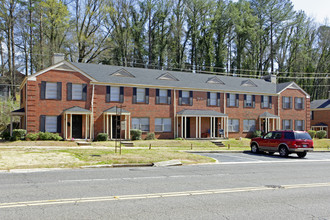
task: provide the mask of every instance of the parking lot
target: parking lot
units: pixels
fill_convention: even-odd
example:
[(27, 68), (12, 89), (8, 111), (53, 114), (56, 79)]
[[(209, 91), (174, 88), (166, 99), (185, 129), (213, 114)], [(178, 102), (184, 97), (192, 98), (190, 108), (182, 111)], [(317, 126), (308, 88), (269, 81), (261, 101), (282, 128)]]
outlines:
[(259, 154), (254, 154), (250, 152), (244, 152), (242, 153), (199, 153), (199, 155), (207, 156), (215, 159), (220, 163), (259, 163), (266, 162), (264, 163), (271, 162), (302, 162), (325, 161), (330, 161), (330, 152), (312, 152), (306, 154), (308, 155), (304, 158), (298, 158), (296, 154), (291, 154), (286, 158), (280, 157), (278, 153), (276, 153), (273, 155), (269, 155), (265, 153)]

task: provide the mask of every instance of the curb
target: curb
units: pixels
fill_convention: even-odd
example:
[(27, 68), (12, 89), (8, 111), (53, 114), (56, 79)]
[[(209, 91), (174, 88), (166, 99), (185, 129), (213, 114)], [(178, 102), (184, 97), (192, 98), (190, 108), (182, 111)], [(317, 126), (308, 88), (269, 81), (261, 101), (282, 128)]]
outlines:
[(246, 150), (239, 151), (241, 150), (229, 151), (217, 150), (215, 151), (184, 151), (182, 152), (193, 153), (242, 153), (251, 152)]

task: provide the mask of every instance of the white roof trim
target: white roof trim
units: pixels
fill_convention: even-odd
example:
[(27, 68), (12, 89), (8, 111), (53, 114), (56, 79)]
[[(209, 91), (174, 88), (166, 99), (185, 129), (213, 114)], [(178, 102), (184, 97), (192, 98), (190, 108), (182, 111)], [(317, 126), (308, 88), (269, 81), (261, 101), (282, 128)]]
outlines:
[(290, 84), (283, 89), (276, 94), (278, 94), (282, 93), (284, 90), (292, 88), (290, 89), (298, 89), (303, 92), (306, 96), (306, 98), (310, 98), (310, 95), (304, 91), (301, 87), (294, 82), (291, 82)]
[(98, 82), (95, 79), (75, 66), (72, 64), (66, 61), (62, 61), (58, 63), (42, 70), (31, 75), (27, 77), (27, 80), (32, 81), (36, 81), (36, 77), (44, 73), (54, 69), (55, 71), (56, 69), (56, 68), (64, 64), (68, 66), (74, 70), (80, 73), (89, 79), (93, 82)]

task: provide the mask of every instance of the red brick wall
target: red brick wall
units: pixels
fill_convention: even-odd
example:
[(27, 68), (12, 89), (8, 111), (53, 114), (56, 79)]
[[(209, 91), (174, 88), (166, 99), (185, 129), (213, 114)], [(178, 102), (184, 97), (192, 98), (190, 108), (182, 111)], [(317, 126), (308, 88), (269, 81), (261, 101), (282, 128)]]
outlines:
[(330, 110), (317, 110), (315, 111), (314, 112), (314, 117), (312, 121), (311, 119), (311, 126), (315, 125), (319, 123), (324, 123), (328, 125), (328, 139), (330, 136)]

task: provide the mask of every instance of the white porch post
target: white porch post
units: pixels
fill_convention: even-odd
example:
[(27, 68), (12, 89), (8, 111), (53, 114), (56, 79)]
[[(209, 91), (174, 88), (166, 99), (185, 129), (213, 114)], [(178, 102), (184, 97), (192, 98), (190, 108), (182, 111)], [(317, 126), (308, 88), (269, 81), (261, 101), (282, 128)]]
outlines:
[(127, 115), (125, 115), (125, 141), (127, 138), (127, 129), (128, 131), (127, 126)]
[(184, 124), (183, 123), (183, 116), (181, 116), (181, 138), (184, 138), (183, 131)]
[(92, 124), (93, 116), (92, 118), (93, 115), (93, 113), (90, 117), (90, 122), (89, 127), (90, 131), (89, 129), (90, 133), (90, 139), (92, 139), (92, 126), (93, 122)]
[(106, 125), (107, 127), (106, 132), (109, 137), (109, 116), (110, 115), (106, 114)]
[(259, 118), (259, 129), (261, 132), (261, 122), (262, 118)]
[(128, 117), (128, 139), (131, 139), (130, 134), (130, 114)]
[(111, 124), (113, 124), (112, 119), (112, 115), (110, 115), (110, 138), (112, 141), (113, 137), (113, 133), (112, 129), (113, 125)]
[(273, 131), (275, 130), (275, 118), (272, 119)]
[(226, 134), (227, 132), (226, 138), (228, 138), (228, 127), (229, 129), (228, 124), (228, 115), (226, 118)]
[(72, 140), (72, 114), (70, 114), (70, 136)]
[(196, 122), (196, 132), (194, 133), (196, 133), (195, 137), (197, 140), (198, 136), (198, 117), (195, 118)]
[(68, 131), (67, 126), (67, 120), (68, 122), (67, 114), (65, 114), (65, 127), (64, 125), (65, 131), (65, 140), (67, 140), (67, 129)]
[(187, 137), (187, 116), (185, 116), (185, 120), (184, 120), (185, 122), (184, 135), (185, 140)]
[(88, 133), (87, 132), (87, 126), (88, 116), (86, 113), (85, 118), (85, 139), (89, 138), (87, 136)]
[(209, 131), (210, 134), (210, 138), (212, 138), (212, 133), (213, 135), (212, 130), (212, 117), (210, 117), (210, 124), (209, 129), (210, 133)]
[(215, 138), (216, 136), (216, 119), (217, 118), (213, 117), (213, 133), (214, 133), (213, 137)]
[(201, 138), (201, 117), (199, 117), (199, 138)]

